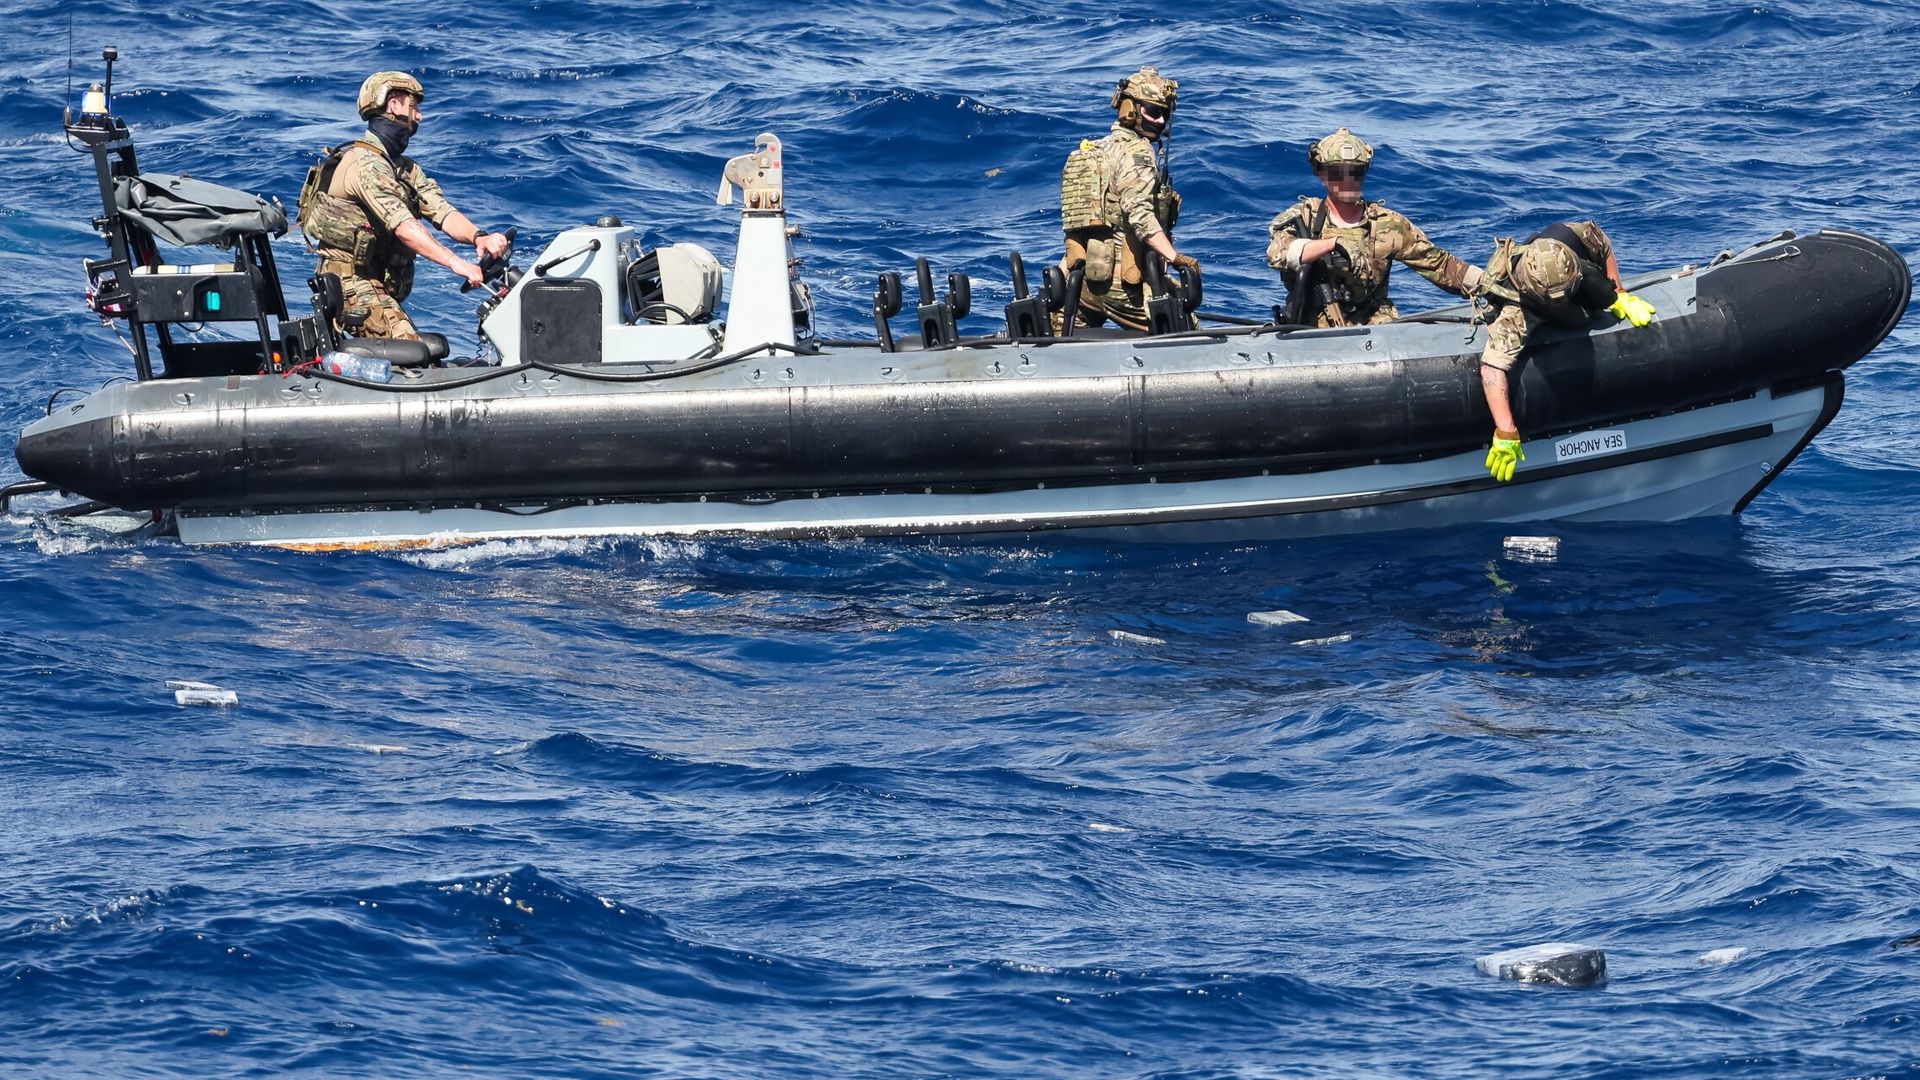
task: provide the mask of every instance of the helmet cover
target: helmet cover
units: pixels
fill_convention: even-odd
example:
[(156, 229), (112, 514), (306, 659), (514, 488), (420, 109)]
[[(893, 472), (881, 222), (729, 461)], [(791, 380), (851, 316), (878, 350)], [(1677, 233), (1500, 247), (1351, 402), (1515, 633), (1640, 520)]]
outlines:
[(1345, 127), (1341, 127), (1337, 131), (1313, 144), (1309, 152), (1310, 165), (1317, 171), (1327, 165), (1343, 164), (1365, 169), (1369, 167), (1373, 156), (1373, 148)]
[(403, 91), (423, 100), (424, 92), (418, 80), (409, 74), (398, 71), (381, 71), (369, 76), (362, 84), (358, 98), (358, 111), (362, 119), (370, 120), (384, 112), (387, 100), (393, 92)]
[(1559, 301), (1571, 294), (1581, 279), (1580, 263), (1572, 249), (1558, 240), (1543, 238), (1529, 243), (1514, 264), (1514, 283), (1525, 293), (1540, 301)]

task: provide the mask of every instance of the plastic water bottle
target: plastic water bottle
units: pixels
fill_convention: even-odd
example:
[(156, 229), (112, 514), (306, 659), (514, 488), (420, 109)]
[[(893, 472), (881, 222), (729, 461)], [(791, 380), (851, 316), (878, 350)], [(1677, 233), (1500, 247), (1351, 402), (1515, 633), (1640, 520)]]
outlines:
[(389, 383), (392, 378), (392, 363), (384, 358), (366, 357), (343, 351), (330, 351), (323, 356), (320, 366), (323, 370), (342, 377), (370, 383)]

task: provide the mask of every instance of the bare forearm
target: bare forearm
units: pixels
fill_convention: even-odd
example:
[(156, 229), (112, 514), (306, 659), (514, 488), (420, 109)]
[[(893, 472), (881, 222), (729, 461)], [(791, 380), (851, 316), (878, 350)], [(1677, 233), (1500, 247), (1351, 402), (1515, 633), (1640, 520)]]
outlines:
[[(450, 269), (457, 269), (458, 264), (465, 261), (450, 249), (440, 243), (419, 219), (411, 219), (403, 223), (394, 233), (408, 249), (421, 256)], [(472, 227), (469, 221), (468, 228)]]
[(441, 231), (454, 241), (473, 246), (479, 234), (478, 227), (460, 211), (455, 210), (448, 215), (441, 226)]
[(1511, 408), (1507, 373), (1501, 369), (1483, 364), (1480, 369), (1484, 396), (1497, 431), (1504, 432), (1518, 432)]
[[(482, 272), (476, 264), (459, 256), (439, 242), (419, 219), (410, 219), (398, 228), (395, 234), (407, 247), (418, 255), (444, 266), (473, 287), (482, 283)], [(473, 225), (466, 221), (466, 226), (470, 231)]]

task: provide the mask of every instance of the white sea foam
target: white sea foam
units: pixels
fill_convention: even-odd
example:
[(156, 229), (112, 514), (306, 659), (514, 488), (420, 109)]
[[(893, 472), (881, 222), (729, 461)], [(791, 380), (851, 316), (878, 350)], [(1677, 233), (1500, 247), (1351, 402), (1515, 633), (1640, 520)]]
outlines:
[(573, 553), (584, 553), (604, 547), (608, 541), (600, 537), (585, 538), (522, 538), (491, 540), (399, 552), (400, 560), (428, 569), (439, 570), (461, 570), (505, 560)]

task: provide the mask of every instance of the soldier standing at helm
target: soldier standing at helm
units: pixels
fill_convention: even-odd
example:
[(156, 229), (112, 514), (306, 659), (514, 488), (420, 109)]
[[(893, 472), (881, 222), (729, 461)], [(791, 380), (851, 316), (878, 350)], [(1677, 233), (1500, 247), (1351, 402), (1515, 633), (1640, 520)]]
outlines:
[(1373, 148), (1344, 127), (1310, 147), (1309, 163), (1326, 190), (1325, 198), (1305, 197), (1272, 219), (1267, 260), (1298, 294), (1304, 278), (1317, 277), (1315, 263), (1329, 277), (1331, 304), (1309, 301), (1295, 313), (1299, 321), (1322, 327), (1386, 323), (1400, 317), (1387, 292), (1391, 263), (1401, 262), (1440, 288), (1463, 297), (1472, 294), (1483, 272), (1442, 250), (1402, 214), (1362, 197), (1362, 185), (1373, 156)]
[(505, 258), (509, 244), (504, 234), (484, 233), (445, 199), (439, 186), (404, 152), (422, 117), (423, 86), (413, 77), (402, 72), (382, 71), (367, 78), (359, 91), (358, 110), (369, 126), (364, 135), (343, 147), (328, 149), (322, 161), (309, 170), (300, 198), (299, 224), (320, 258), (318, 272), (339, 274), (343, 293), (342, 329), (360, 336), (419, 340), (420, 335), (401, 305), (411, 290), (415, 257), (421, 255), (452, 270), (472, 286), (483, 284), (481, 268), (442, 245), (420, 220), (423, 216), (455, 242), (473, 245), (481, 257)]
[(1604, 312), (1637, 328), (1649, 325), (1657, 309), (1624, 289), (1609, 238), (1594, 221), (1551, 225), (1522, 244), (1500, 237), (1481, 286), (1495, 313), (1480, 360), (1483, 393), (1496, 428), (1485, 464), (1495, 481), (1509, 482), (1525, 457), (1511, 404), (1508, 376), (1536, 330), (1552, 325), (1584, 330)]
[(1109, 133), (1100, 140), (1084, 140), (1068, 159), (1062, 179), (1062, 215), (1066, 238), (1065, 270), (1085, 259), (1085, 272), (1076, 323), (1091, 328), (1110, 318), (1122, 328), (1143, 332), (1149, 329), (1145, 282), (1148, 250), (1159, 254), (1169, 265), (1197, 269), (1197, 261), (1176, 251), (1171, 234), (1181, 205), (1167, 172), (1165, 141), (1176, 102), (1178, 82), (1162, 77), (1155, 67), (1145, 67), (1119, 82), (1109, 103), (1119, 114)]

